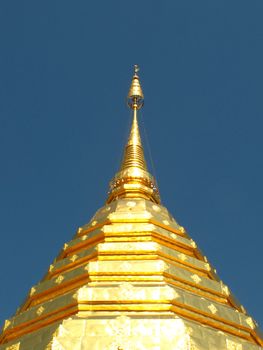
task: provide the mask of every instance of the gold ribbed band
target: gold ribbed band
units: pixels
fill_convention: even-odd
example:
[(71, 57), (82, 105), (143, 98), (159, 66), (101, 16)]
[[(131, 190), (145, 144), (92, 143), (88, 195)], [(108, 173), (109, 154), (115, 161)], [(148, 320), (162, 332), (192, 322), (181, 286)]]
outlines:
[(126, 169), (130, 167), (137, 167), (146, 171), (147, 171), (147, 168), (140, 136), (137, 117), (137, 111), (135, 108), (134, 113), (134, 115), (131, 130), (129, 139), (126, 146), (122, 163), (121, 167), (121, 171)]
[(121, 170), (122, 170), (129, 167), (138, 167), (142, 169), (145, 169), (145, 165), (146, 166), (144, 157), (142, 147), (137, 145), (128, 145), (126, 149)]

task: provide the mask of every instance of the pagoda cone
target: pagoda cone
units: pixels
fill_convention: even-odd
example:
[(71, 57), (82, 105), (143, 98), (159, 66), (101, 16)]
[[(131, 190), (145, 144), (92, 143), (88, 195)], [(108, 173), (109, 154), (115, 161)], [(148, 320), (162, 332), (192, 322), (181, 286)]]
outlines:
[(96, 212), (89, 223), (79, 228), (73, 239), (65, 244), (59, 255), (51, 265), (45, 277), (36, 285), (32, 287), (25, 301), (11, 319), (5, 321), (0, 338), (0, 350), (180, 350), (263, 350), (263, 340), (256, 323), (247, 313), (243, 306), (238, 303), (227, 286), (222, 282), (211, 265), (198, 248), (196, 244), (161, 203), (155, 179), (148, 172), (138, 125), (138, 113), (143, 106), (144, 98), (136, 67), (128, 97), (128, 104), (133, 113), (133, 118), (130, 135), (126, 144), (120, 169), (111, 182), (106, 204)]

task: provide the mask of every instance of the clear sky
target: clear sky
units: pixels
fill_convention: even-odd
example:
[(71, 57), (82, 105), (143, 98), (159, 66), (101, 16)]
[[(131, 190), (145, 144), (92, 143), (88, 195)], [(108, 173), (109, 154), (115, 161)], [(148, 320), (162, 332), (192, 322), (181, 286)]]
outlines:
[(142, 133), (149, 143), (154, 165), (163, 203), (186, 229), (217, 270), (219, 275), (250, 313), (263, 327), (262, 222), (263, 202), (263, 168), (262, 149), (263, 105), (262, 101), (263, 85), (263, 0), (193, 0), (133, 1), (1, 0), (0, 5), (0, 149), (1, 168), (0, 177), (1, 238), (0, 273), (1, 280), (0, 299), (0, 322), (11, 316), (22, 301), (31, 287), (39, 281), (65, 242), (71, 239), (78, 227), (87, 222), (105, 201), (108, 183), (118, 168), (128, 131), (130, 114), (124, 102), (131, 79), (133, 64), (138, 63), (145, 96), (145, 105), (141, 121)]

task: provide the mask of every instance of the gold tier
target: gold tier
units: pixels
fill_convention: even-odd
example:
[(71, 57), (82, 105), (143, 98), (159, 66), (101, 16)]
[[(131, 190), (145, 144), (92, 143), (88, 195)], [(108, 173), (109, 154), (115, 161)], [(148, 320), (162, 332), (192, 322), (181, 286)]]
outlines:
[[(32, 288), (25, 302), (14, 317), (6, 322), (1, 338), (1, 349), (14, 349), (27, 350), (30, 342), (31, 349), (131, 349), (137, 349), (139, 341), (141, 349), (211, 349), (211, 344), (217, 341), (217, 349), (260, 349), (263, 344), (255, 322), (246, 313), (244, 309), (235, 299), (227, 287), (220, 281), (213, 268), (184, 230), (169, 213), (167, 209), (148, 200), (135, 198), (116, 200), (100, 209), (87, 225), (80, 228), (73, 240), (64, 245), (63, 249), (43, 280)], [(81, 345), (86, 340), (89, 347)]]

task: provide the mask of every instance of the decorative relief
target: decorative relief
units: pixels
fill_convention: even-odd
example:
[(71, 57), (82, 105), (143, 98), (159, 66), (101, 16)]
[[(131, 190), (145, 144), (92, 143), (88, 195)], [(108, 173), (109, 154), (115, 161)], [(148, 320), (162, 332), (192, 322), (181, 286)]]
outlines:
[(179, 227), (180, 232), (184, 234), (185, 232), (185, 228), (182, 226)]
[(177, 235), (174, 233), (172, 233), (171, 236), (173, 239), (177, 239)]
[(196, 274), (195, 274), (191, 276), (192, 280), (196, 283), (199, 284), (201, 282), (201, 278)]
[(5, 320), (3, 330), (6, 330), (11, 324), (10, 320)]
[(80, 291), (77, 291), (77, 292), (72, 295), (74, 296), (72, 296), (74, 300), (78, 300), (79, 295)]
[(34, 295), (36, 291), (36, 290), (33, 286), (30, 291), (30, 296)]
[(164, 220), (162, 221), (164, 225), (168, 226), (169, 225), (169, 221), (168, 220)]
[(160, 207), (156, 205), (152, 205), (153, 210), (157, 212), (160, 212), (161, 210), (161, 208)]
[(228, 287), (227, 286), (222, 284), (222, 290), (225, 295), (229, 296), (230, 295), (230, 291)]
[(80, 234), (83, 230), (82, 226), (81, 228), (80, 226), (77, 231), (78, 234)]
[(69, 260), (72, 262), (74, 262), (78, 257), (78, 255), (74, 254), (75, 255), (71, 256)]
[(120, 316), (115, 319), (114, 319), (109, 322), (109, 327), (108, 331), (110, 335), (117, 337), (120, 336), (126, 336), (130, 335), (130, 318), (126, 316)]
[(66, 242), (63, 247), (63, 250), (66, 250), (68, 248), (68, 244)]
[(240, 306), (242, 312), (245, 314), (247, 313), (247, 312), (243, 305)]
[(242, 350), (242, 344), (237, 343), (229, 339), (226, 340), (227, 349), (230, 350)]
[(37, 310), (36, 312), (39, 317), (44, 311), (45, 310), (43, 306), (40, 306)]
[(193, 248), (197, 248), (197, 245), (195, 241), (191, 239), (191, 245)]
[(207, 271), (211, 271), (211, 267), (209, 263), (207, 263), (206, 262), (205, 267)]
[(187, 256), (185, 254), (181, 253), (177, 256), (180, 258), (180, 259), (184, 261), (187, 260)]
[(60, 275), (56, 278), (55, 282), (56, 284), (60, 284), (64, 279), (65, 278), (61, 275)]
[(121, 290), (120, 294), (121, 296), (124, 300), (127, 299), (129, 300), (130, 299), (133, 297), (134, 297), (134, 288), (132, 284), (127, 282), (124, 282), (119, 285), (120, 290)]
[(218, 309), (216, 308), (214, 304), (210, 304), (208, 307), (208, 308), (213, 314), (217, 313)]
[(82, 242), (83, 241), (87, 239), (87, 235), (83, 235), (81, 238)]
[(91, 226), (94, 226), (98, 223), (97, 222), (95, 219), (93, 222), (92, 220)]
[(249, 316), (246, 320), (246, 322), (249, 326), (250, 328), (254, 329), (255, 328), (255, 324), (252, 318), (250, 317)]
[(14, 344), (7, 347), (6, 350), (19, 350), (20, 346), (20, 342), (15, 344)]

